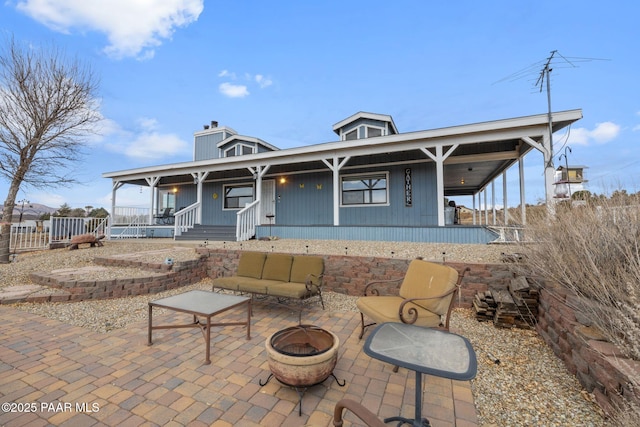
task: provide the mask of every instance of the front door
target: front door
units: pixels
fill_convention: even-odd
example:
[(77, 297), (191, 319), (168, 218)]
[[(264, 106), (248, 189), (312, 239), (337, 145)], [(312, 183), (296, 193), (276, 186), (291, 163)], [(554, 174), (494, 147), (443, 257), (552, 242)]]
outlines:
[(275, 224), (276, 193), (276, 189), (275, 180), (264, 180), (262, 183), (261, 199), (261, 203), (260, 222), (264, 225)]

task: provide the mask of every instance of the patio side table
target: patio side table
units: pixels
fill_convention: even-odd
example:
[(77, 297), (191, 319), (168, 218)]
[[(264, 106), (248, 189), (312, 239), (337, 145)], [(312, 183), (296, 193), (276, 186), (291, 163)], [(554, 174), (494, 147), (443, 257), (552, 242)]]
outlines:
[(386, 418), (384, 422), (398, 421), (398, 425), (407, 424), (417, 427), (430, 426), (428, 419), (422, 417), (422, 373), (450, 379), (461, 380), (470, 380), (475, 377), (477, 370), (477, 362), (475, 353), (467, 338), (442, 330), (420, 327), (413, 325), (401, 323), (383, 323), (374, 330), (367, 339), (364, 346), (364, 352), (373, 358), (415, 371), (415, 410), (414, 419), (409, 419), (401, 416)]
[[(218, 326), (224, 326), (245, 325), (247, 329), (246, 339), (250, 340), (251, 304), (251, 298), (232, 295), (221, 294), (207, 291), (196, 290), (149, 302), (148, 341), (148, 345), (152, 345), (152, 331), (158, 329), (188, 328), (195, 327), (200, 328), (204, 336), (206, 347), (206, 351), (205, 364), (210, 364), (210, 333), (211, 327)], [(174, 311), (181, 312), (193, 315), (193, 322), (188, 324), (153, 326), (152, 313), (153, 307), (159, 307)], [(228, 310), (245, 305), (247, 312), (247, 318), (245, 322), (234, 322), (214, 323), (210, 322), (212, 317)], [(206, 323), (200, 322), (198, 316), (206, 318)]]

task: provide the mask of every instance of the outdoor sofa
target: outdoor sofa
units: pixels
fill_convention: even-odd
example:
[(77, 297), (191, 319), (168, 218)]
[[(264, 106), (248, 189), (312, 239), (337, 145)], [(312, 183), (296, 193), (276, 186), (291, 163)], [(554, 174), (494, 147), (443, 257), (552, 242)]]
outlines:
[(218, 277), (213, 280), (212, 290), (222, 289), (255, 295), (263, 295), (275, 297), (279, 299), (294, 299), (303, 300), (314, 296), (318, 296), (323, 309), (322, 289), (324, 268), (324, 259), (319, 256), (280, 254), (282, 253), (265, 253), (248, 251), (241, 253), (236, 273), (229, 276)]

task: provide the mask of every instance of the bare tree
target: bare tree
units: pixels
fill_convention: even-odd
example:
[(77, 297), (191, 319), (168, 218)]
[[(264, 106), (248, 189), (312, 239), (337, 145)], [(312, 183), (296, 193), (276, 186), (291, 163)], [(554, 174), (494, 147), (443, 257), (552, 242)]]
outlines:
[(0, 231), (0, 263), (9, 262), (10, 227), (18, 191), (22, 185), (45, 188), (70, 185), (77, 182), (73, 176), (73, 164), (80, 159), (97, 122), (101, 119), (96, 98), (98, 82), (90, 68), (82, 64), (76, 59), (67, 58), (61, 50), (55, 47), (35, 47), (25, 43), (21, 44), (10, 38), (0, 48), (0, 177), (7, 180), (10, 184), (4, 207), (4, 214)]

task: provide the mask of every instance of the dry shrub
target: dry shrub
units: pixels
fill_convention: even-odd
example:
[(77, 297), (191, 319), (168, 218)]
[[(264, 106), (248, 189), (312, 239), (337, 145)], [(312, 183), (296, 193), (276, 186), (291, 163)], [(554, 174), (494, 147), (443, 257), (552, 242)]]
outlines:
[[(517, 267), (527, 271), (519, 271), (531, 277), (537, 277), (545, 281), (562, 285), (574, 293), (578, 297), (570, 299), (576, 303), (575, 309), (594, 326), (598, 328), (610, 342), (615, 344), (631, 359), (640, 360), (640, 247), (638, 241), (640, 237), (640, 206), (616, 205), (610, 200), (598, 200), (598, 204), (590, 203), (577, 206), (557, 205), (555, 218), (541, 218), (526, 227), (528, 245), (524, 243), (520, 249), (526, 256), (526, 262)], [(636, 404), (614, 417), (615, 424), (623, 426), (637, 424), (626, 424), (624, 415), (630, 411), (635, 422), (640, 414)], [(639, 379), (633, 379), (632, 389), (639, 390)]]

